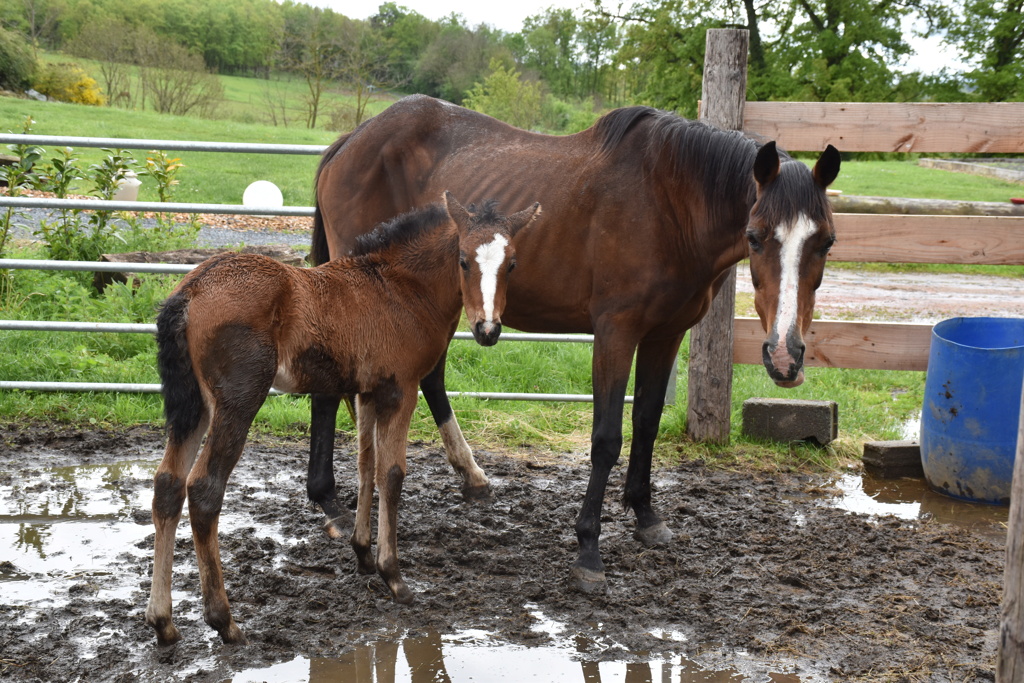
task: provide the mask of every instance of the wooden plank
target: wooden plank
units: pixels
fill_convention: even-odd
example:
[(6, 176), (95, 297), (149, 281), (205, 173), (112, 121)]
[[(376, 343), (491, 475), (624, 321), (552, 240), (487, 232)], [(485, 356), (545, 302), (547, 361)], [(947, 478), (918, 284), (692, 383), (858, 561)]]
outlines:
[[(932, 325), (925, 324), (829, 321), (813, 321), (806, 338), (805, 366), (832, 367), (857, 369), (911, 370), (924, 371), (927, 367)], [(761, 364), (765, 334), (758, 318), (735, 318), (734, 337), (734, 362), (744, 364)]]
[(834, 214), (837, 240), (830, 254), (830, 260), (859, 262), (1018, 265), (1024, 264), (1024, 217), (843, 214)]
[(843, 152), (927, 152), (1024, 153), (1024, 103), (825, 103), (803, 102), (746, 102), (743, 130), (778, 142), (782, 148), (792, 151), (822, 151), (828, 143)]

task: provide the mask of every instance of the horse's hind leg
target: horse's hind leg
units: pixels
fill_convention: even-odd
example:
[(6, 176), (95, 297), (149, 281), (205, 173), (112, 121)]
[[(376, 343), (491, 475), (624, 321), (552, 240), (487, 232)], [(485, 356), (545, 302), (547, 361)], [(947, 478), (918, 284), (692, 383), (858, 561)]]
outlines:
[(673, 534), (653, 509), (650, 484), (653, 448), (659, 426), (672, 365), (676, 356), (681, 339), (652, 342), (641, 342), (638, 348), (636, 360), (636, 399), (633, 410), (633, 434), (623, 502), (633, 509), (637, 517), (637, 526), (634, 537), (648, 547), (663, 545), (671, 541)]
[(490, 498), (490, 485), (486, 475), (476, 462), (450, 405), (445, 386), (445, 376), (446, 350), (435, 367), (420, 383), (421, 390), (441, 434), (449, 463), (463, 479), (462, 494), (468, 500), (486, 500)]
[(371, 547), (371, 518), (374, 488), (376, 416), (374, 403), (371, 399), (361, 396), (357, 398), (358, 458), (357, 464), (358, 480), (357, 509), (351, 540), (351, 545), (356, 555), (358, 571), (363, 574), (373, 574), (376, 570)]
[(406, 471), (406, 451), (409, 425), (416, 403), (416, 392), (413, 386), (399, 401), (397, 405), (392, 406), (385, 412), (379, 402), (375, 401), (377, 413), (376, 430), (376, 459), (375, 476), (379, 500), (378, 529), (377, 571), (388, 586), (396, 602), (406, 604), (413, 602), (414, 595), (401, 576), (398, 559), (397, 544), (397, 512)]
[(180, 635), (172, 620), (171, 583), (176, 528), (180, 519), (186, 494), (186, 479), (198, 452), (209, 423), (208, 415), (204, 411), (193, 431), (180, 437), (171, 429), (164, 457), (155, 474), (152, 516), (155, 528), (154, 559), (151, 593), (145, 616), (146, 623), (154, 628), (160, 645), (171, 645), (180, 639)]
[(310, 500), (320, 507), (326, 516), (324, 528), (329, 537), (337, 539), (342, 537), (341, 525), (345, 516), (337, 499), (333, 463), (334, 447), (337, 413), (341, 400), (340, 396), (333, 395), (313, 394), (311, 400), (310, 455), (308, 468), (307, 491)]
[[(220, 400), (214, 412), (213, 423), (204, 448), (189, 477), (187, 490), (190, 516), (203, 596), (205, 622), (217, 631), (226, 644), (244, 644), (248, 641), (233, 619), (224, 586), (218, 539), (219, 516), (222, 506), (228, 477), (242, 454), (248, 430), (270, 386), (269, 380), (262, 388), (242, 392), (228, 408)], [(260, 397), (258, 401), (252, 400), (258, 393)]]

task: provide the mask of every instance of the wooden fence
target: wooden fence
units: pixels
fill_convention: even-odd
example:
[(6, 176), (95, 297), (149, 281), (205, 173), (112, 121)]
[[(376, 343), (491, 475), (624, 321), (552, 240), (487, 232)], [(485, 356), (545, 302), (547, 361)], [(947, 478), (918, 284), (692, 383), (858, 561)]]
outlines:
[[(701, 117), (722, 128), (740, 129), (759, 140), (774, 140), (787, 151), (820, 153), (830, 143), (842, 152), (1024, 153), (1024, 103), (857, 103), (745, 102), (747, 35), (741, 28), (708, 30)], [(837, 242), (830, 258), (834, 261), (902, 263), (1024, 264), (1024, 216), (957, 216), (836, 213)], [(730, 420), (732, 363), (761, 364), (764, 333), (757, 318), (734, 318), (734, 279), (729, 278), (706, 316), (691, 332), (687, 432), (698, 441), (728, 442)], [(926, 370), (932, 326), (919, 324), (815, 321), (806, 335), (805, 363), (809, 366), (861, 369)], [(732, 345), (732, 354), (719, 352)]]
[[(788, 151), (819, 151), (831, 143), (842, 152), (939, 152), (1024, 153), (1024, 103), (900, 103), (835, 103), (745, 102), (743, 129), (748, 133), (775, 140)], [(835, 220), (838, 239), (829, 259), (833, 261), (902, 263), (997, 264), (1024, 265), (1024, 216), (960, 216), (856, 214), (836, 213)], [(806, 363), (813, 366), (871, 369), (926, 370), (931, 326), (914, 324), (815, 321), (807, 338)], [(760, 363), (764, 334), (757, 319), (736, 319), (734, 357), (738, 363)]]

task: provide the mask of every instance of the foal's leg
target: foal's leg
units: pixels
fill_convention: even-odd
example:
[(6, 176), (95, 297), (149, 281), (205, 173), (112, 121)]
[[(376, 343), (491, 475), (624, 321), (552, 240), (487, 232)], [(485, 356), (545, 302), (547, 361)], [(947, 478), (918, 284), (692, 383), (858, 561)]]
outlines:
[[(221, 400), (215, 408), (211, 430), (206, 443), (188, 479), (189, 512), (198, 564), (204, 604), (204, 621), (219, 633), (225, 644), (244, 644), (248, 641), (233, 619), (224, 586), (218, 539), (219, 518), (228, 477), (242, 454), (248, 430), (270, 387), (270, 380), (250, 393), (246, 392), (227, 405)], [(259, 401), (250, 400), (259, 395)]]
[(446, 350), (433, 370), (420, 381), (420, 387), (436, 424), (439, 429), (449, 462), (453, 468), (463, 478), (462, 493), (467, 500), (487, 500), (490, 496), (490, 488), (488, 479), (485, 473), (477, 464), (450, 405), (445, 386), (445, 367), (447, 352)]
[(397, 547), (397, 515), (401, 492), (406, 472), (406, 451), (409, 427), (417, 398), (414, 385), (400, 397), (398, 404), (393, 406), (385, 413), (381, 404), (377, 401), (376, 454), (375, 475), (379, 498), (378, 527), (377, 571), (387, 584), (396, 602), (406, 604), (413, 603), (414, 595), (400, 575)]
[(657, 435), (672, 367), (681, 338), (656, 341), (644, 341), (638, 346), (636, 365), (635, 400), (633, 410), (633, 434), (623, 502), (633, 509), (637, 517), (637, 528), (633, 536), (648, 547), (666, 544), (671, 541), (673, 534), (653, 509), (651, 499), (651, 486), (650, 481), (653, 447)]
[[(579, 545), (579, 554), (570, 574), (570, 586), (585, 592), (605, 591), (606, 587), (604, 565), (600, 557), (599, 540), (601, 529), (601, 511), (608, 478), (612, 467), (618, 459), (622, 445), (622, 422), (625, 394), (634, 347), (630, 340), (612, 337), (613, 325), (608, 324), (603, 331), (596, 329), (593, 362), (594, 418), (592, 432), (591, 460), (592, 468), (583, 504), (575, 526)], [(618, 325), (622, 329), (628, 329), (628, 325)]]
[(356, 398), (358, 434), (358, 459), (357, 463), (358, 481), (357, 508), (355, 521), (351, 538), (351, 544), (356, 556), (358, 572), (362, 574), (373, 574), (376, 570), (371, 547), (371, 518), (374, 488), (375, 466), (375, 431), (376, 417), (374, 401), (367, 395), (361, 395)]
[(333, 463), (337, 411), (342, 397), (335, 395), (313, 394), (311, 400), (310, 455), (308, 467), (307, 492), (310, 500), (319, 506), (326, 516), (324, 528), (330, 538), (339, 539), (343, 536), (341, 526), (344, 517), (340, 503), (337, 499)]
[(155, 531), (153, 572), (150, 597), (145, 616), (146, 623), (155, 629), (159, 645), (169, 645), (179, 641), (180, 635), (172, 620), (171, 590), (173, 558), (176, 529), (180, 519), (186, 494), (186, 478), (194, 462), (209, 423), (208, 414), (204, 411), (196, 428), (190, 433), (180, 437), (171, 430), (163, 459), (155, 474), (152, 513)]

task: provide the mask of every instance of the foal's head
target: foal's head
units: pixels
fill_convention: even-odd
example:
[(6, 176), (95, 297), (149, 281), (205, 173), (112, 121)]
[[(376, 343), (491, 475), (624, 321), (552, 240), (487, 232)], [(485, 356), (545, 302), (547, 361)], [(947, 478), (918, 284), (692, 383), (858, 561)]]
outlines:
[(768, 337), (763, 345), (763, 362), (770, 376), (779, 386), (792, 387), (802, 383), (805, 345), (802, 339), (812, 320), (816, 290), (820, 285), (827, 255), (835, 239), (831, 208), (825, 190), (839, 174), (840, 153), (829, 144), (811, 171), (799, 161), (781, 162), (774, 141), (759, 149), (753, 171), (757, 187), (757, 198), (750, 215), (747, 236), (750, 247), (750, 267), (755, 294), (755, 307)]
[(475, 339), (480, 345), (489, 346), (496, 344), (501, 331), (501, 314), (505, 305), (508, 278), (516, 263), (513, 239), (516, 234), (539, 216), (541, 211), (540, 203), (512, 215), (504, 216), (496, 211), (496, 201), (488, 200), (478, 211), (474, 204), (467, 209), (461, 206), (449, 192), (445, 192), (444, 198), (449, 213), (458, 228), (464, 308)]

